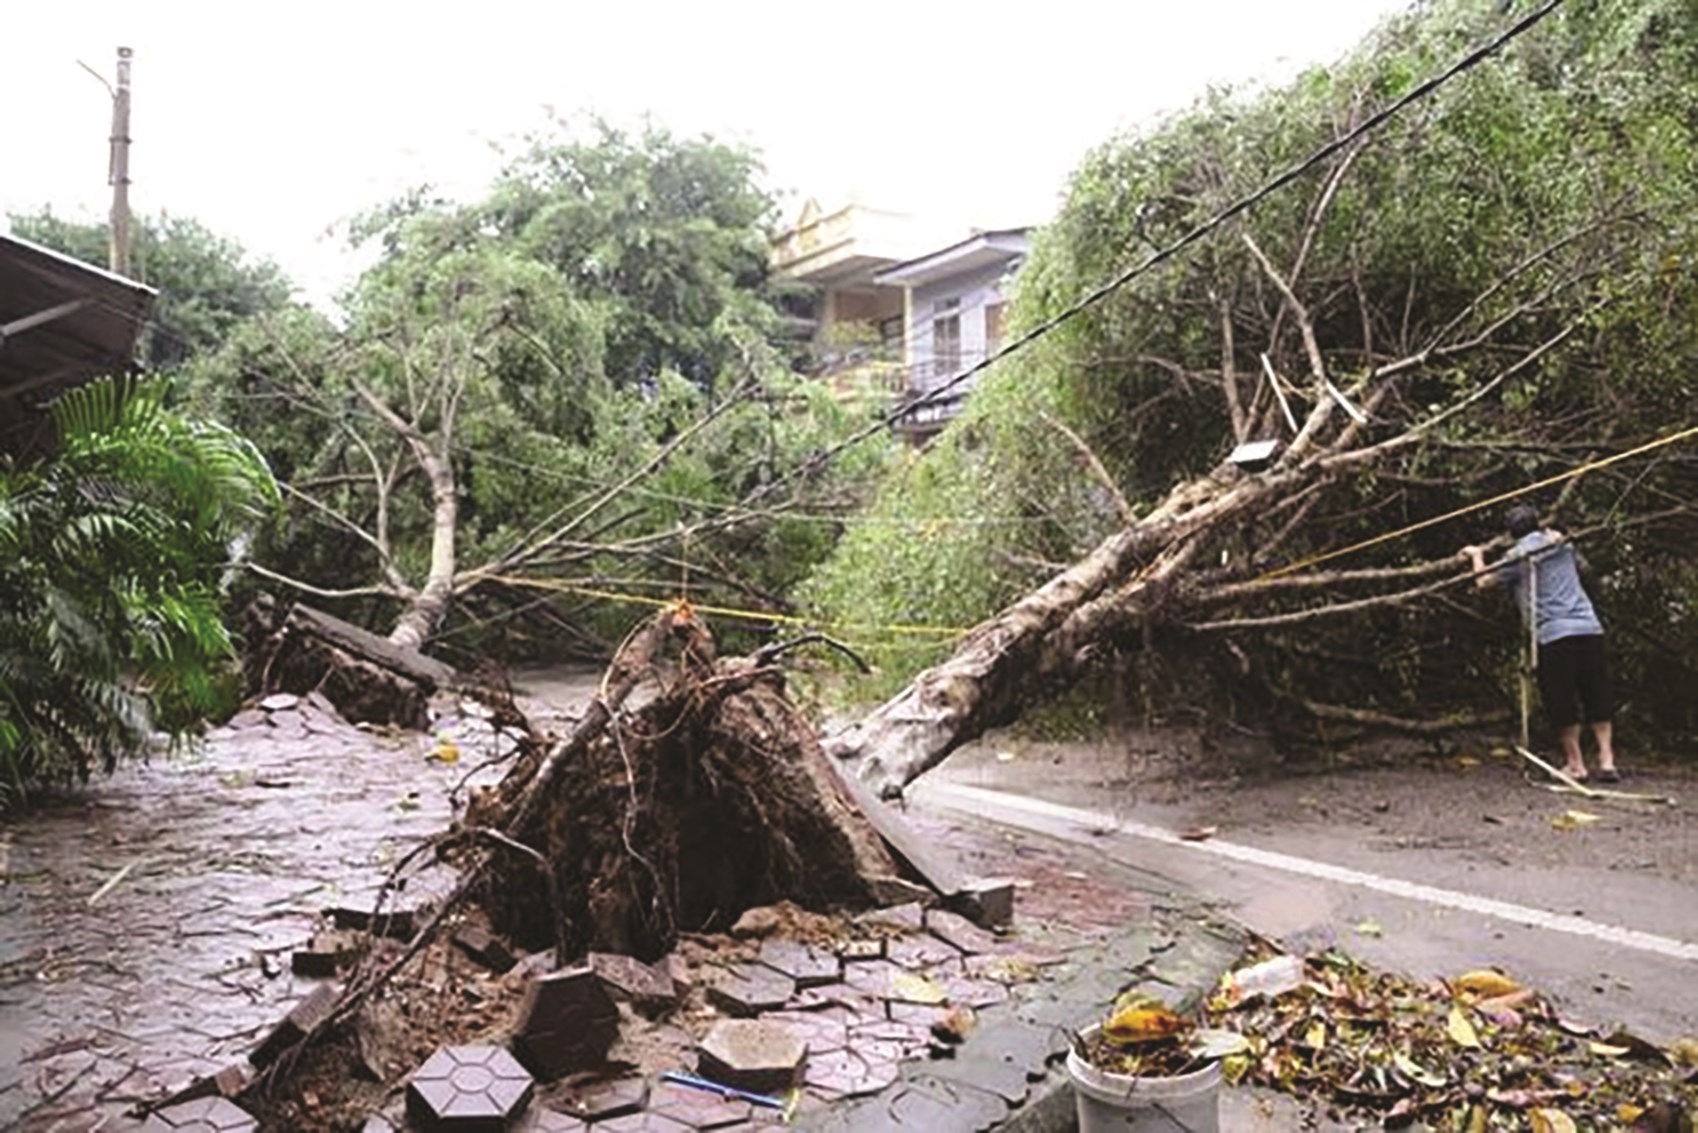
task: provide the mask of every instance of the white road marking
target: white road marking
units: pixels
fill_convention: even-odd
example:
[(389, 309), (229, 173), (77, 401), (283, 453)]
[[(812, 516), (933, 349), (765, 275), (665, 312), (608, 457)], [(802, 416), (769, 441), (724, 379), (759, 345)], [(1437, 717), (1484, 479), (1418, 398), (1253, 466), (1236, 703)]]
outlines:
[(1030, 829), (1042, 829), (1029, 821), (1041, 817), (1075, 825), (1084, 832), (1123, 834), (1235, 861), (1370, 890), (1446, 908), (1467, 911), (1526, 926), (1574, 935), (1681, 960), (1698, 960), (1698, 945), (1674, 938), (1457, 891), (1425, 885), (1217, 839), (1185, 841), (1172, 831), (1097, 811), (1073, 807), (1009, 793), (958, 784), (926, 783), (914, 787), (916, 798), (1020, 826), (1024, 816)]

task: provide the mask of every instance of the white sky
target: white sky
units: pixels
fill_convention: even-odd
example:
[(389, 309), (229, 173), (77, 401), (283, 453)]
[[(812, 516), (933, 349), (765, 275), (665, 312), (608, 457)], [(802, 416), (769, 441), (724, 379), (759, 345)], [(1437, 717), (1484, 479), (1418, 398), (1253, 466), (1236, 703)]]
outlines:
[(110, 76), (117, 44), (134, 47), (133, 207), (192, 216), (282, 265), (312, 299), (330, 296), (359, 266), (330, 230), (338, 221), (426, 181), (459, 196), (475, 195), (501, 163), (500, 145), (546, 123), (546, 106), (568, 115), (590, 110), (625, 123), (646, 112), (678, 133), (708, 132), (758, 147), (789, 216), (810, 195), (829, 208), (852, 197), (958, 228), (1040, 222), (1054, 212), (1065, 177), (1088, 147), (1188, 101), (1208, 84), (1277, 77), (1304, 63), (1333, 60), (1402, 0), (1053, 0), (1002, 6), (982, 0), (860, 0), (825, 5), (794, 0), (560, 0), (396, 3), (391, 0), (218, 0), (64, 0), (9, 4), (0, 32), (0, 100), (7, 132), (0, 158), (0, 214), (52, 205), (60, 214), (89, 219), (105, 212), (109, 96), (77, 61)]

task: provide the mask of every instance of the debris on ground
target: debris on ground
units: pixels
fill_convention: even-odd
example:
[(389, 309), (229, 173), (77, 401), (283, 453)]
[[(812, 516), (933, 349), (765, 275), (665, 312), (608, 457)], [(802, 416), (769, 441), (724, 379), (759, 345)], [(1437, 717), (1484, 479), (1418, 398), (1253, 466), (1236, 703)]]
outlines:
[[(1428, 984), (1369, 968), (1339, 950), (1330, 950), (1298, 960), (1261, 941), (1238, 971), (1227, 975), (1197, 1017), (1180, 1017), (1156, 1001), (1123, 997), (1100, 1026), (1075, 1042), (1079, 1055), (1104, 1072), (1160, 1078), (1189, 1072), (1218, 1056), (1226, 1082), (1260, 1086), (1321, 1101), (1339, 1114), (1373, 1119), (1395, 1129), (1422, 1121), (1432, 1128), (1474, 1133), (1490, 1130), (1689, 1129), (1698, 1109), (1698, 1039), (1684, 1038), (1662, 1047), (1622, 1028), (1606, 1029), (1577, 1022), (1507, 973), (1486, 967)], [(1301, 980), (1278, 979), (1300, 963)]]

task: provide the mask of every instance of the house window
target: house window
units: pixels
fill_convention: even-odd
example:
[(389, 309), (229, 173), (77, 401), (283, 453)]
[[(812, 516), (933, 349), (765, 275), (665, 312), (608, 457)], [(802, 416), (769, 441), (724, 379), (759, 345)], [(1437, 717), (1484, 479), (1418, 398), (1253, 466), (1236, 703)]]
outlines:
[(949, 299), (935, 304), (932, 325), (932, 375), (935, 380), (943, 380), (953, 376), (960, 369), (961, 355), (961, 329), (957, 299)]
[(1004, 337), (1004, 316), (1005, 304), (999, 301), (987, 305), (984, 309), (984, 333), (985, 351), (987, 356), (994, 354), (1002, 348)]

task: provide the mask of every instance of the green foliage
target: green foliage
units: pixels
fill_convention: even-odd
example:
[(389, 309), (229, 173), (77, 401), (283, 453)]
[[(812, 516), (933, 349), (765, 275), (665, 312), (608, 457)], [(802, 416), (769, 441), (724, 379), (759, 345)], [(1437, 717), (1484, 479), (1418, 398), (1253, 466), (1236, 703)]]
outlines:
[[(176, 370), (196, 354), (217, 349), (242, 321), (261, 313), (279, 310), (287, 304), (291, 288), (278, 266), (268, 261), (253, 261), (236, 242), (214, 234), (195, 220), (165, 215), (137, 218), (133, 224), (132, 274), (160, 292), (142, 361), (150, 371)], [(103, 222), (73, 222), (46, 211), (9, 218), (15, 234), (104, 269), (108, 262), (109, 226)]]
[(31, 784), (71, 782), (142, 748), (154, 728), (176, 733), (224, 705), (231, 642), (222, 619), (221, 577), (232, 540), (277, 503), (277, 489), (253, 445), (223, 426), (186, 419), (164, 408), (162, 387), (101, 381), (61, 395), (51, 408), (60, 439), (57, 455), (30, 466), (0, 465), (0, 805), (19, 799)]
[[(1698, 356), (1698, 231), (1690, 205), (1698, 182), (1698, 30), (1689, 0), (1616, 0), (1564, 7), (1527, 36), (1384, 126), (1354, 159), (1318, 225), (1311, 228), (1329, 166), (1257, 205), (1254, 211), (988, 372), (969, 412), (916, 462), (891, 474), (875, 514), (884, 519), (995, 519), (1003, 528), (940, 525), (920, 547), (912, 526), (868, 524), (854, 531), (808, 587), (825, 619), (976, 621), (1046, 575), (1033, 558), (1066, 564), (1119, 519), (1040, 410), (1082, 435), (1136, 509), (1218, 464), (1234, 442), (1220, 386), (1228, 362), (1247, 396), (1265, 388), (1260, 355), (1301, 386), (1310, 368), (1295, 324), (1241, 237), (1250, 235), (1284, 274), (1303, 264), (1298, 284), (1333, 379), (1343, 387), (1447, 333), (1453, 343), (1490, 333), (1503, 346), (1436, 356), (1410, 372), (1379, 410), (1369, 435), (1384, 438), (1488, 385), (1517, 355), (1572, 325), (1569, 338), (1393, 460), (1331, 485), (1273, 563), (1348, 544), (1570, 468), (1587, 456), (1644, 440), (1689, 417), (1692, 357)], [(1044, 321), (1506, 27), (1513, 17), (1489, 0), (1447, 0), (1390, 20), (1343, 62), (1249, 96), (1216, 91), (1151, 131), (1107, 142), (1084, 158), (1059, 217), (1040, 236), (1019, 281), (1015, 325)], [(1340, 703), (1421, 714), (1427, 705), (1474, 701), (1514, 669), (1508, 609), (1495, 626), (1460, 625), (1449, 609), (1426, 607), (1256, 636), (1260, 668), (1251, 677), (1287, 699), (1327, 692)], [(1648, 517), (1691, 493), (1690, 461), (1670, 457), (1628, 477), (1591, 476), (1565, 501), (1564, 526), (1610, 525), (1620, 537), (1594, 540), (1600, 594), (1628, 682), (1649, 678), (1698, 644), (1682, 530)], [(1439, 557), (1495, 533), (1492, 517), (1423, 531), (1340, 565), (1395, 566)], [(1245, 569), (1280, 526), (1271, 519), (1250, 524), (1200, 557), (1228, 571)], [(1665, 734), (1698, 732), (1693, 705), (1667, 697), (1635, 710)], [(1642, 639), (1654, 629), (1662, 645), (1652, 654)]]

